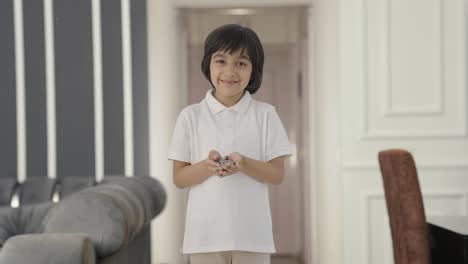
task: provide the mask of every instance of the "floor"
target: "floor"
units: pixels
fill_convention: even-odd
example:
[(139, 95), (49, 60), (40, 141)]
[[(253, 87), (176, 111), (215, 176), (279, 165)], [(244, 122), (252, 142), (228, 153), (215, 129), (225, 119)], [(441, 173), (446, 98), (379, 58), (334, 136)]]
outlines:
[(287, 257), (272, 257), (271, 260), (271, 264), (299, 264), (301, 263), (297, 260), (293, 258)]
[(302, 262), (293, 257), (284, 257), (272, 256), (271, 259), (271, 263), (269, 264), (302, 264)]

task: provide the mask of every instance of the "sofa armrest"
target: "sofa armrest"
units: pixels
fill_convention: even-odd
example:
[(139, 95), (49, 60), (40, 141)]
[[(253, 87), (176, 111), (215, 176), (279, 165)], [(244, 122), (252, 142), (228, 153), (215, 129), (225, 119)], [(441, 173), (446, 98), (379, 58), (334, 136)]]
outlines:
[(83, 233), (88, 235), (94, 246), (97, 258), (103, 258), (115, 254), (120, 248), (124, 247), (158, 214), (162, 211), (166, 200), (166, 193), (157, 179), (140, 176), (131, 178), (123, 177), (78, 192), (66, 197), (50, 209), (43, 221), (43, 233)]
[(96, 260), (95, 251), (93, 246), (86, 234), (56, 234), (50, 233), (48, 234), (40, 234), (20, 235), (9, 238), (0, 250), (0, 264), (21, 264), (25, 263), (46, 264), (95, 264)]

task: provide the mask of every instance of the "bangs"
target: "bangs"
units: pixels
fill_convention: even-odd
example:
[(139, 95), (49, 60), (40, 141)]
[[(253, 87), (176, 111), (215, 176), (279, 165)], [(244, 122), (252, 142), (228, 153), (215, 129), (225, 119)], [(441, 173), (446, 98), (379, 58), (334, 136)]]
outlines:
[[(253, 56), (252, 52), (252, 48), (245, 34), (232, 34), (235, 32), (226, 32), (225, 36), (220, 36), (220, 38), (215, 41), (208, 52), (212, 54), (219, 51), (224, 52), (231, 54), (240, 51), (240, 55), (247, 55), (251, 60)], [(238, 31), (234, 33), (239, 33)]]

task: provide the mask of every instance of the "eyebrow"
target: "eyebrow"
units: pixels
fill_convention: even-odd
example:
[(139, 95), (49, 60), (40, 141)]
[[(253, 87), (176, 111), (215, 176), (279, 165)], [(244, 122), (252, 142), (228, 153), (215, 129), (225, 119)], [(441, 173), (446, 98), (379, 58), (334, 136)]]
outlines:
[[(224, 58), (227, 56), (221, 53), (215, 53), (213, 56), (213, 58), (219, 57)], [(242, 55), (238, 58), (241, 59), (245, 59), (249, 61), (250, 61), (250, 58), (246, 55)]]
[(224, 58), (226, 56), (223, 54), (217, 53), (213, 55), (213, 58), (220, 57)]
[(240, 59), (246, 59), (250, 61), (250, 58), (246, 55), (242, 55), (241, 54)]

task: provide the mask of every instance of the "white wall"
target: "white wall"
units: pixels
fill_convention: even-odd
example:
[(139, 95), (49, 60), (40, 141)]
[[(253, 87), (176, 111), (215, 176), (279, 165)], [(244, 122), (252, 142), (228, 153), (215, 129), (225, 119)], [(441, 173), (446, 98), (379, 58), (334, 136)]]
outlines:
[(340, 22), (341, 108), (341, 133), (343, 154), (344, 204), (345, 263), (350, 264), (392, 263), (392, 245), (377, 155), (379, 150), (398, 147), (410, 150), (414, 155), (419, 174), (427, 215), (468, 215), (468, 209), (468, 158), (466, 76), (466, 32), (466, 1), (418, 0), (409, 1), (397, 0), (341, 0), (340, 5)]
[(184, 209), (184, 194), (172, 184), (172, 163), (167, 160), (168, 143), (171, 137), (176, 118), (185, 99), (181, 81), (184, 77), (182, 67), (179, 44), (179, 25), (177, 17), (177, 11), (170, 2), (163, 0), (148, 0), (147, 5), (148, 29), (148, 66), (149, 95), (150, 149), (150, 174), (158, 178), (167, 191), (167, 202), (164, 210), (152, 223), (152, 263), (184, 263), (179, 252), (183, 235)]

